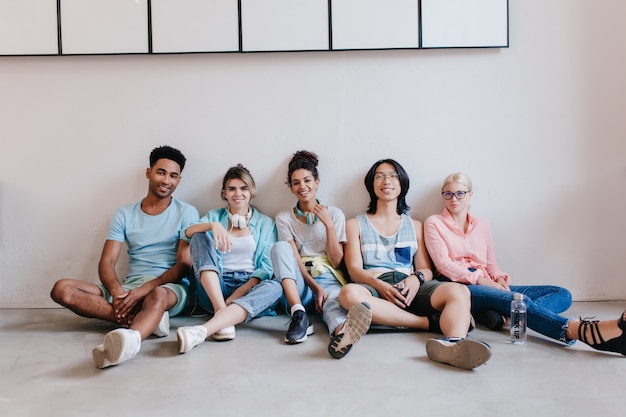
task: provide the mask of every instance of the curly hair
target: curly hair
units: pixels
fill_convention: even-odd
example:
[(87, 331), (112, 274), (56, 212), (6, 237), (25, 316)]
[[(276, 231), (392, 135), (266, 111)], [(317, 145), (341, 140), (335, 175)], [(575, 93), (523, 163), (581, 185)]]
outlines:
[(156, 162), (160, 159), (164, 158), (169, 159), (179, 164), (181, 172), (183, 171), (186, 161), (185, 157), (179, 150), (169, 146), (165, 145), (166, 146), (161, 146), (154, 149), (151, 151), (149, 158), (150, 167), (153, 167)]
[(318, 156), (314, 153), (309, 151), (302, 150), (295, 152), (289, 163), (287, 180), (286, 184), (291, 187), (291, 179), (292, 175), (296, 170), (300, 169), (304, 169), (309, 171), (312, 173), (315, 180), (319, 180), (319, 173), (317, 168), (319, 161)]

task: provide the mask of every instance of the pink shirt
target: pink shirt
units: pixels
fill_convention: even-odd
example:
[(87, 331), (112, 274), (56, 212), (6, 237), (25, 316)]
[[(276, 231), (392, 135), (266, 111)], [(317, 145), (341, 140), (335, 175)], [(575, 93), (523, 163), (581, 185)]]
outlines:
[[(444, 208), (442, 214), (429, 216), (424, 223), (425, 244), (439, 274), (457, 282), (468, 284), (476, 284), (480, 274), (495, 281), (499, 277), (504, 277), (507, 283), (510, 284), (510, 277), (501, 271), (497, 264), (493, 244), (490, 225), (487, 221), (474, 217), (468, 213), (468, 224), (467, 232), (463, 232), (456, 224), (448, 210)], [(475, 272), (470, 272), (467, 268), (476, 268)]]

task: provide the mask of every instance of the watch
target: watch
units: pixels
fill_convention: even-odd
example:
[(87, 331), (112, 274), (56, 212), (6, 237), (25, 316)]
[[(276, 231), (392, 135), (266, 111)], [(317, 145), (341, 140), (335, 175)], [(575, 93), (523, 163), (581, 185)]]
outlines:
[(415, 274), (418, 279), (420, 283), (420, 285), (423, 285), (425, 282), (424, 274), (420, 271), (419, 270), (415, 272)]

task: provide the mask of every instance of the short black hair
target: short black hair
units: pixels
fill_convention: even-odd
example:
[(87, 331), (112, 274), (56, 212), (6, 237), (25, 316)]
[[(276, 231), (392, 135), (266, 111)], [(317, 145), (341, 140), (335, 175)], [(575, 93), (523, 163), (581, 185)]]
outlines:
[(156, 162), (160, 159), (164, 158), (169, 159), (179, 164), (181, 172), (183, 171), (185, 165), (186, 159), (185, 157), (179, 150), (169, 146), (165, 145), (166, 146), (161, 146), (154, 149), (151, 151), (149, 159), (150, 167), (153, 167)]
[(405, 214), (410, 208), (406, 202), (406, 198), (409, 188), (409, 179), (408, 175), (402, 166), (396, 161), (392, 159), (383, 159), (376, 162), (370, 169), (366, 175), (364, 181), (365, 186), (370, 196), (370, 202), (368, 208), (367, 213), (372, 214), (376, 214), (378, 196), (377, 198), (374, 189), (374, 177), (376, 173), (376, 169), (383, 163), (387, 163), (393, 166), (398, 175), (401, 186), (401, 191), (398, 198), (396, 210), (398, 214)]

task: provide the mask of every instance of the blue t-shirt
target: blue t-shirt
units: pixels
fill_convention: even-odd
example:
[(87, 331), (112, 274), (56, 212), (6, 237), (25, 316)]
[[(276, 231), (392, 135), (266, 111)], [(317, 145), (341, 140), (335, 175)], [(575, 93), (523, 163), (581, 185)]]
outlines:
[(148, 215), (141, 210), (141, 201), (121, 207), (115, 213), (110, 225), (107, 239), (127, 243), (129, 259), (129, 270), (126, 279), (142, 276), (150, 276), (157, 277), (175, 265), (180, 231), (199, 218), (199, 214), (196, 208), (173, 197), (171, 203), (165, 211), (157, 215)]

